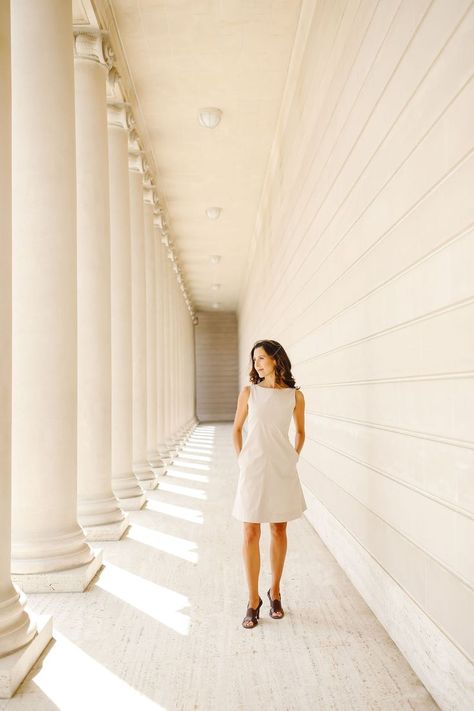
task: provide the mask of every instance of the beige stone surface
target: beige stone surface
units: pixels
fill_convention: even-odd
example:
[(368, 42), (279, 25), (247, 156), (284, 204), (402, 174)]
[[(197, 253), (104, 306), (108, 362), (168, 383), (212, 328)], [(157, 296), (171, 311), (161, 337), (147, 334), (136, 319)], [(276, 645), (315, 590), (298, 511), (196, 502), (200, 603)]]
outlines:
[[(281, 621), (270, 620), (266, 603), (258, 627), (249, 631), (240, 627), (247, 600), (240, 554), (240, 525), (230, 514), (238, 467), (231, 443), (231, 424), (198, 426), (158, 490), (147, 492), (148, 504), (143, 510), (130, 513), (131, 527), (122, 541), (102, 543), (105, 566), (84, 594), (29, 595), (31, 609), (54, 616), (54, 641), (11, 700), (0, 702), (1, 711), (100, 709), (232, 711), (266, 709), (275, 711), (368, 710), (433, 709), (437, 706), (305, 518), (289, 523), (289, 550), (281, 591), (287, 616)], [(263, 599), (269, 584), (268, 529), (263, 525), (261, 594)]]

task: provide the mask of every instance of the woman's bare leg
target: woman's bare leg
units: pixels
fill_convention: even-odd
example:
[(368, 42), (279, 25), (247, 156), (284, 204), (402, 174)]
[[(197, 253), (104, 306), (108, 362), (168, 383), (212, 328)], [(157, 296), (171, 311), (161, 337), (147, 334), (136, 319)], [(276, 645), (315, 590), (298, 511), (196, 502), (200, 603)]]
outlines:
[(271, 537), (270, 555), (272, 575), (272, 582), (270, 592), (272, 599), (280, 599), (280, 585), (286, 554), (287, 548), (286, 522), (279, 523), (270, 523)]
[(258, 582), (260, 567), (260, 553), (259, 544), (261, 531), (261, 527), (259, 523), (243, 523), (244, 530), (243, 545), (242, 549), (249, 594), (249, 606), (253, 608), (257, 608), (259, 603)]

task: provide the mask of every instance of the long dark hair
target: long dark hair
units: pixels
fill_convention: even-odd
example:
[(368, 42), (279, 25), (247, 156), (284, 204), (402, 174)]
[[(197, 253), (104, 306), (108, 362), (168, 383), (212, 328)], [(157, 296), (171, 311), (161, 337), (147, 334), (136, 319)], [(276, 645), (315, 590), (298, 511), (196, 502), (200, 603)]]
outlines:
[(257, 384), (263, 380), (259, 375), (254, 364), (254, 352), (257, 347), (262, 347), (266, 354), (275, 360), (275, 384), (280, 387), (287, 387), (297, 389), (301, 389), (295, 385), (295, 380), (291, 372), (291, 363), (287, 354), (281, 344), (273, 340), (263, 339), (256, 342), (251, 349), (250, 360), (251, 369), (249, 375), (251, 383)]

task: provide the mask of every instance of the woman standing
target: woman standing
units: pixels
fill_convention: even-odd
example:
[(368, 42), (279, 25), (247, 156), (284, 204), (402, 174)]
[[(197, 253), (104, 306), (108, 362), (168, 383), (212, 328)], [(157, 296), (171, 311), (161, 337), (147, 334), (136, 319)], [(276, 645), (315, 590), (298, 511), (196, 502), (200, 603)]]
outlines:
[[(242, 624), (245, 628), (254, 628), (258, 623), (259, 613), (262, 602), (258, 590), (258, 581), (260, 569), (260, 553), (259, 544), (261, 523), (269, 522), (271, 531), (271, 542), (270, 553), (272, 576), (271, 586), (267, 593), (270, 603), (270, 616), (275, 619), (283, 617), (284, 613), (281, 605), (280, 584), (287, 548), (286, 527), (288, 521), (300, 517), (307, 507), (296, 468), (296, 464), (305, 439), (304, 422), (304, 398), (291, 373), (291, 363), (282, 346), (274, 340), (258, 340), (252, 348), (250, 357), (251, 365), (250, 378), (251, 384), (244, 386), (239, 395), (233, 429), (233, 440), (237, 452), (240, 472), (232, 515), (243, 522), (243, 556), (249, 595), (248, 609)], [(288, 433), (292, 415), (296, 426), (295, 446), (291, 445)], [(248, 434), (242, 447), (242, 428), (248, 414)]]

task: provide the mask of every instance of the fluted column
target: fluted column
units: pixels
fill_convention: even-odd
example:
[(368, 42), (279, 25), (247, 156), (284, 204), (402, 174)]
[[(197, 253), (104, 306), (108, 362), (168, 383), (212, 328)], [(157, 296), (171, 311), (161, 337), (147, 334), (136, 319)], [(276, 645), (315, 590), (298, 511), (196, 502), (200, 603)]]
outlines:
[(12, 9), (12, 143), (13, 293), (12, 526), (12, 568), (14, 578), (25, 591), (83, 590), (101, 565), (101, 554), (94, 555), (77, 520), (77, 349), (76, 206), (73, 43), (71, 5), (53, 0), (22, 0), (14, 3)]
[(130, 212), (132, 268), (132, 332), (133, 416), (133, 470), (143, 489), (156, 489), (157, 480), (148, 462), (147, 455), (147, 399), (146, 316), (145, 253), (144, 220), (143, 191), (143, 166), (139, 148), (134, 145), (133, 131), (130, 142), (129, 163)]
[(127, 107), (121, 103), (108, 106), (109, 185), (111, 252), (111, 326), (112, 360), (112, 487), (122, 509), (129, 510), (140, 509), (146, 500), (133, 471), (132, 396), (132, 315), (130, 215), (128, 164), (128, 140)]
[(78, 341), (78, 518), (89, 540), (118, 540), (129, 525), (112, 491), (111, 454), (111, 311), (110, 274), (110, 229), (108, 167), (106, 87), (108, 48), (101, 31), (76, 29), (75, 34), (75, 92), (76, 138), (77, 212)]
[(154, 226), (153, 220), (154, 194), (152, 187), (144, 190), (145, 263), (146, 275), (146, 354), (147, 376), (147, 453), (148, 461), (155, 470), (155, 477), (163, 472), (164, 465), (160, 457), (157, 445), (157, 366), (156, 357), (157, 347), (156, 314), (156, 268)]
[(0, 369), (0, 585), (0, 698), (8, 698), (12, 695), (52, 636), (52, 623), (49, 617), (38, 620), (25, 609), (26, 596), (13, 585), (10, 571), (11, 537), (11, 383), (12, 358), (11, 307), (12, 303), (11, 256), (11, 107), (10, 80), (10, 11), (9, 2), (2, 2), (0, 6), (0, 193), (3, 205), (0, 215), (0, 341), (1, 348)]

